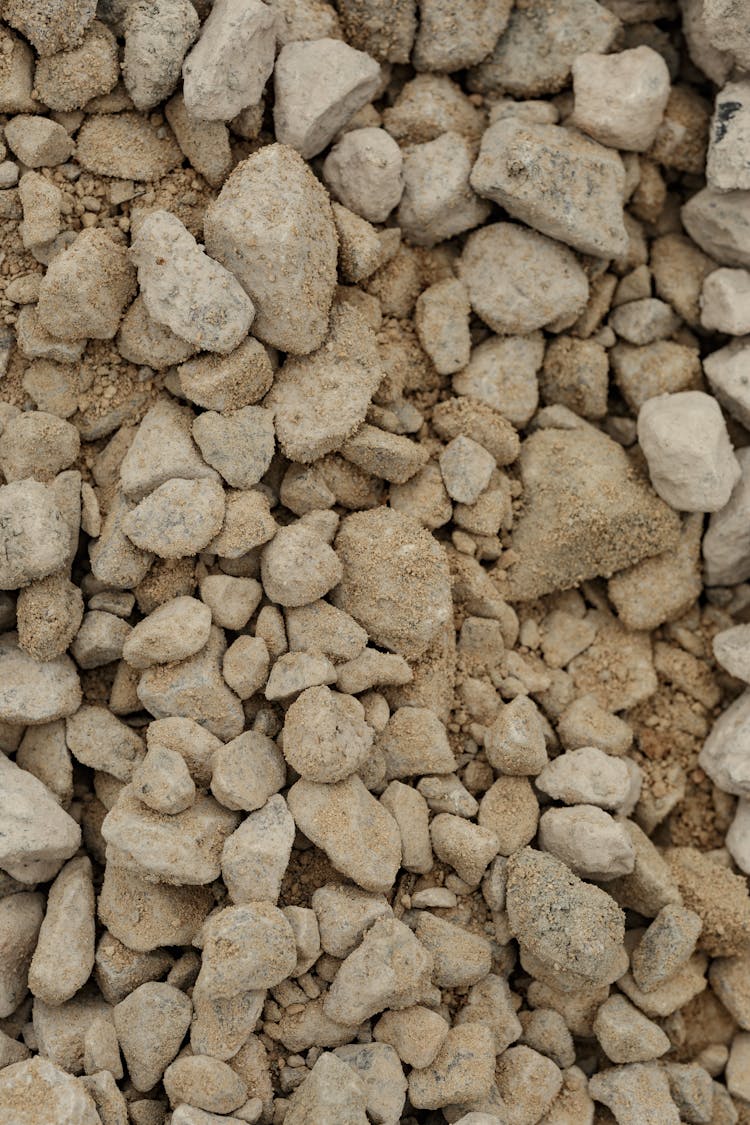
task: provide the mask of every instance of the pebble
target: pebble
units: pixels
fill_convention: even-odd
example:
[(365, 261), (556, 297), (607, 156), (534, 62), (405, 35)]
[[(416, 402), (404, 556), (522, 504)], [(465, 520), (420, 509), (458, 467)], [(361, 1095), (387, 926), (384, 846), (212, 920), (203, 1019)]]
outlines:
[(746, 800), (740, 800), (737, 805), (734, 817), (727, 834), (725, 843), (728, 851), (740, 871), (747, 875), (750, 870), (750, 802)]
[(698, 390), (671, 395), (659, 395), (644, 404), (638, 415), (638, 438), (648, 463), (651, 480), (658, 494), (675, 508), (686, 511), (717, 511), (725, 506), (740, 475), (740, 466), (734, 456), (720, 409), (714, 399)]
[(65, 738), (69, 750), (80, 763), (96, 770), (105, 772), (123, 782), (130, 782), (134, 770), (144, 759), (144, 744), (138, 733), (104, 707), (84, 703), (66, 722)]
[(419, 246), (433, 247), (436, 243), (478, 226), (489, 214), (489, 205), (478, 197), (469, 181), (475, 149), (466, 138), (455, 132), (446, 132), (435, 139), (409, 148), (404, 155), (404, 190), (397, 213), (397, 220), (400, 228), (412, 243)]
[(671, 1045), (667, 1036), (659, 1026), (648, 1019), (622, 995), (613, 995), (608, 998), (598, 1011), (593, 1024), (595, 1034), (607, 1056), (613, 1063), (642, 1063), (654, 1060), (667, 1052)]
[(63, 564), (67, 543), (67, 531), (64, 519), (52, 491), (43, 484), (27, 479), (0, 486), (0, 541), (2, 548), (0, 567), (0, 590), (10, 590), (25, 586), (32, 581), (53, 573)]
[(149, 110), (172, 94), (179, 80), (184, 56), (198, 34), (199, 22), (196, 10), (188, 0), (168, 0), (155, 8), (145, 0), (139, 0), (127, 8), (124, 21), (125, 45), (122, 64), (123, 77), (126, 88), (136, 108), (142, 111)]
[(198, 41), (186, 58), (183, 66), (184, 94), (187, 109), (196, 118), (211, 121), (229, 121), (247, 107), (256, 105), (260, 100), (266, 83), (273, 69), (276, 38), (275, 26), (276, 20), (273, 10), (256, 0), (217, 0), (204, 24)]
[(562, 860), (577, 875), (586, 879), (603, 882), (632, 872), (635, 862), (635, 850), (625, 830), (608, 814), (596, 806), (576, 805), (569, 808), (551, 809), (543, 813), (539, 822), (539, 847)]
[(707, 186), (691, 197), (683, 206), (681, 213), (682, 222), (688, 234), (698, 246), (722, 266), (741, 267), (750, 267), (750, 229), (748, 225), (750, 216), (747, 204), (747, 195), (743, 192), (719, 192)]
[(251, 337), (241, 343), (230, 355), (206, 354), (182, 364), (178, 369), (180, 388), (188, 400), (206, 409), (224, 412), (258, 402), (269, 389), (273, 380), (273, 371), (267, 350), (259, 341)]
[(124, 642), (122, 653), (124, 659), (134, 668), (143, 669), (159, 664), (182, 660), (200, 651), (209, 640), (211, 621), (210, 608), (194, 598), (185, 596), (172, 599), (159, 606), (133, 628)]
[(384, 892), (391, 889), (402, 857), (400, 835), (396, 822), (368, 791), (356, 773), (345, 780), (331, 785), (299, 780), (290, 789), (287, 798), (290, 810), (299, 829), (314, 843), (325, 852), (333, 866), (366, 890)]
[(577, 127), (602, 144), (628, 151), (642, 152), (648, 150), (655, 139), (670, 94), (670, 77), (667, 65), (661, 55), (650, 46), (642, 45), (619, 53), (601, 54), (586, 52), (577, 55), (572, 66), (574, 101), (573, 117)]
[(135, 770), (133, 776), (134, 794), (145, 804), (154, 811), (172, 815), (182, 812), (194, 803), (196, 795), (196, 789), (184, 759), (177, 751), (161, 746), (153, 746), (147, 753), (143, 761)]
[(750, 85), (747, 81), (727, 82), (716, 96), (714, 112), (710, 128), (706, 167), (706, 178), (710, 187), (721, 192), (748, 189), (750, 182), (744, 160), (740, 155), (750, 140), (750, 107), (749, 103)]
[(342, 447), (355, 433), (365, 419), (371, 398), (383, 377), (382, 365), (378, 355), (376, 337), (359, 312), (350, 305), (338, 301), (332, 308), (330, 331), (325, 343), (310, 355), (288, 357), (276, 378), (264, 405), (273, 411), (277, 438), (283, 453), (292, 460), (306, 464)]
[(722, 268), (711, 271), (704, 279), (700, 297), (700, 311), (701, 323), (704, 328), (727, 333), (734, 336), (741, 336), (750, 332), (750, 316), (747, 311), (750, 294), (750, 274), (747, 270), (739, 269)]
[(73, 152), (74, 144), (66, 130), (60, 125), (50, 119), (33, 115), (20, 115), (10, 119), (5, 127), (5, 138), (9, 147), (19, 160), (29, 168), (52, 167), (65, 162)]
[(750, 423), (750, 401), (743, 382), (748, 351), (745, 340), (741, 339), (732, 342), (705, 358), (704, 370), (711, 388), (717, 400), (730, 414), (744, 425)]
[(201, 970), (196, 985), (213, 998), (229, 998), (239, 992), (273, 987), (288, 976), (295, 967), (297, 958), (293, 931), (284, 915), (276, 906), (263, 902), (254, 902), (249, 904), (225, 907), (213, 915), (203, 928), (203, 946)]
[(310, 1121), (339, 1121), (348, 1125), (367, 1125), (368, 1119), (365, 1110), (367, 1097), (365, 1085), (355, 1070), (331, 1052), (322, 1052), (304, 1081), (293, 1093), (285, 1116), (286, 1125), (303, 1125)]
[(447, 564), (442, 550), (430, 535), (413, 519), (386, 507), (348, 515), (342, 521), (335, 545), (344, 572), (334, 595), (334, 604), (348, 613), (365, 628), (373, 642), (408, 658), (422, 654), (448, 619), (451, 607), (450, 589)]
[(750, 478), (748, 471), (748, 455), (740, 448), (735, 455), (741, 470), (740, 478), (724, 508), (711, 515), (702, 545), (706, 583), (710, 586), (721, 584), (734, 584), (745, 580), (750, 574), (748, 569), (746, 536), (747, 532), (747, 510), (750, 499), (748, 485)]
[(432, 981), (440, 988), (464, 988), (483, 980), (490, 971), (492, 959), (491, 948), (488, 939), (426, 911), (420, 911), (416, 917), (415, 933), (420, 942), (433, 958)]
[(217, 749), (211, 757), (211, 790), (224, 807), (235, 810), (253, 811), (262, 808), (268, 799), (283, 787), (286, 779), (286, 770), (282, 754), (270, 738), (257, 731), (246, 731)]
[(261, 576), (265, 593), (274, 602), (286, 607), (304, 606), (319, 599), (340, 582), (342, 575), (342, 564), (335, 551), (312, 530), (300, 522), (280, 529), (276, 536), (263, 550), (261, 557)]
[(51, 1005), (61, 1004), (70, 999), (88, 980), (94, 964), (95, 930), (95, 903), (91, 863), (87, 856), (69, 860), (59, 873), (49, 891), (46, 911), (29, 969), (29, 988), (34, 996)]
[(193, 422), (193, 436), (205, 461), (219, 471), (225, 481), (234, 488), (249, 489), (260, 481), (270, 465), (275, 447), (273, 417), (270, 411), (258, 406), (246, 406), (228, 416), (209, 411), (200, 414)]
[(323, 179), (337, 200), (351, 211), (371, 223), (383, 223), (399, 203), (403, 192), (403, 156), (399, 146), (390, 134), (381, 128), (368, 127), (348, 130), (331, 148), (322, 168)]
[(491, 829), (474, 824), (462, 817), (447, 813), (440, 813), (431, 820), (430, 833), (433, 849), (438, 858), (452, 867), (463, 881), (470, 886), (478, 885), (488, 865), (498, 852), (498, 838)]
[(455, 1103), (461, 1105), (480, 1101), (488, 1095), (494, 1079), (495, 1057), (493, 1035), (489, 1028), (481, 1025), (466, 1025), (450, 1028), (433, 1062), (427, 1067), (412, 1070), (409, 1076), (409, 1100), (416, 1109), (435, 1109)]
[(631, 955), (631, 970), (637, 987), (647, 993), (667, 981), (674, 973), (686, 964), (694, 952), (702, 927), (702, 921), (697, 914), (677, 904), (668, 904), (662, 908), (644, 934), (640, 942)]
[(160, 485), (123, 517), (123, 530), (130, 540), (143, 551), (152, 552), (162, 558), (182, 558), (202, 551), (221, 530), (225, 507), (224, 491), (219, 483), (212, 479), (193, 480), (171, 479)]
[(353, 1044), (334, 1049), (334, 1054), (348, 1064), (362, 1079), (366, 1092), (366, 1110), (372, 1120), (386, 1124), (399, 1121), (404, 1107), (407, 1084), (398, 1056), (391, 1046), (384, 1043), (371, 1043), (363, 1045)]
[(393, 1047), (402, 1063), (420, 1069), (429, 1066), (434, 1060), (449, 1030), (449, 1024), (438, 1013), (420, 1005), (415, 1005), (410, 1007), (396, 1011), (390, 1009), (383, 1014), (373, 1028), (373, 1034), (376, 1041), (386, 1043)]
[(612, 757), (595, 747), (586, 746), (573, 750), (559, 756), (544, 766), (536, 780), (536, 786), (549, 796), (568, 805), (591, 805), (617, 812), (624, 808), (633, 798), (633, 790), (640, 789), (640, 778), (631, 767), (635, 764), (627, 760)]
[(63, 655), (44, 663), (39, 663), (19, 647), (16, 633), (0, 634), (0, 722), (35, 725), (49, 722), (72, 715), (80, 705), (82, 694), (77, 670), (69, 656)]
[(62, 250), (50, 263), (40, 285), (38, 309), (39, 322), (46, 331), (65, 340), (78, 340), (88, 338), (108, 340), (115, 336), (125, 307), (135, 293), (135, 272), (125, 251), (101, 229), (83, 229), (67, 249)]
[(670, 1095), (669, 1081), (665, 1072), (654, 1063), (646, 1063), (612, 1067), (594, 1075), (589, 1081), (589, 1092), (595, 1100), (603, 1103), (611, 1109), (619, 1125), (679, 1125), (680, 1118), (678, 1110)]
[(516, 776), (533, 776), (542, 774), (547, 766), (547, 755), (542, 723), (536, 707), (527, 696), (520, 695), (501, 710), (497, 718), (485, 732), (485, 748), (489, 763), (501, 773)]
[[(205, 221), (206, 252), (235, 275), (251, 299), (256, 313), (252, 327), (258, 339), (295, 355), (308, 354), (322, 345), (328, 330), (328, 317), (336, 283), (337, 240), (330, 205), (325, 191), (297, 153), (286, 144), (269, 145), (240, 164), (230, 176), (216, 200), (207, 209)], [(254, 201), (248, 210), (246, 200)]]
[(44, 915), (44, 901), (40, 894), (21, 891), (7, 896), (0, 900), (0, 946), (3, 956), (3, 964), (0, 973), (0, 1010), (3, 1014), (2, 1018), (10, 1017), (28, 993), (28, 972)]
[(448, 493), (454, 501), (466, 504), (474, 504), (488, 484), (495, 468), (495, 461), (491, 454), (471, 438), (461, 435), (452, 440), (441, 453), (439, 461), (442, 478)]
[(126, 787), (121, 792), (114, 806), (107, 814), (102, 825), (102, 834), (108, 845), (114, 849), (121, 865), (149, 874), (158, 880), (176, 885), (200, 885), (211, 882), (219, 876), (221, 868), (221, 852), (225, 841), (237, 826), (239, 818), (207, 795), (199, 795), (191, 806), (178, 814), (164, 815), (149, 808), (139, 801), (132, 787)]
[(282, 880), (288, 864), (296, 829), (283, 797), (274, 794), (260, 810), (251, 813), (225, 842), (221, 858), (222, 875), (232, 900), (236, 904), (264, 901), (276, 904), (280, 893)]
[(190, 999), (181, 991), (166, 983), (147, 982), (136, 988), (113, 1009), (113, 1017), (119, 1043), (134, 1087), (141, 1092), (150, 1091), (161, 1079), (166, 1069), (175, 1057), (190, 1025), (192, 1010)]
[(381, 68), (373, 58), (337, 39), (322, 38), (317, 40), (287, 43), (281, 50), (274, 69), (274, 125), (278, 141), (295, 149), (307, 160), (323, 150), (354, 114), (371, 100), (379, 85)]
[(357, 699), (322, 686), (310, 688), (302, 692), (288, 710), (284, 728), (284, 757), (300, 776), (310, 781), (331, 783), (343, 780), (364, 765), (372, 746), (373, 732), (364, 719), (364, 709)]
[(241, 1077), (225, 1062), (205, 1055), (195, 1055), (191, 1057), (180, 1057), (170, 1064), (163, 1076), (164, 1088), (171, 1105), (176, 1106), (186, 1103), (209, 1112), (225, 1115), (239, 1108), (247, 1100), (247, 1087)]
[(132, 243), (131, 258), (137, 268), (140, 291), (147, 311), (156, 323), (167, 327), (178, 336), (200, 349), (225, 354), (232, 351), (247, 335), (254, 316), (254, 306), (238, 280), (221, 265), (208, 257), (178, 218), (168, 211), (152, 211), (139, 223)]
[(713, 959), (709, 971), (709, 977), (712, 988), (742, 1030), (746, 1031), (750, 1030), (750, 993), (748, 989), (747, 966), (748, 959), (746, 954), (739, 954), (731, 957)]
[(538, 978), (566, 991), (596, 987), (619, 978), (626, 967), (624, 945), (624, 916), (607, 893), (577, 878), (557, 858), (525, 848), (510, 859), (508, 865), (507, 906), (511, 932), (519, 941), (522, 964)]
[(262, 638), (243, 636), (237, 638), (229, 647), (224, 655), (222, 666), (222, 674), (225, 681), (233, 692), (242, 700), (250, 698), (257, 692), (262, 690), (267, 682), (270, 665), (270, 659), (266, 643)]
[(385, 756), (388, 779), (430, 774), (452, 774), (456, 765), (444, 725), (430, 709), (418, 707), (400, 707), (392, 714), (377, 741), (377, 746)]
[(328, 1017), (340, 1023), (355, 1026), (376, 1013), (388, 1008), (406, 1008), (425, 999), (431, 988), (430, 981), (433, 965), (432, 957), (406, 925), (392, 917), (377, 919), (367, 932), (359, 946), (342, 962), (322, 1007)]
[(588, 281), (573, 253), (559, 243), (539, 233), (511, 223), (494, 223), (469, 236), (459, 262), (459, 275), (467, 287), (472, 308), (493, 331), (506, 335), (523, 335), (556, 321), (576, 317), (584, 310), (589, 292)]
[[(512, 216), (544, 234), (561, 241), (584, 253), (605, 257), (616, 257), (625, 251), (627, 240), (622, 210), (623, 166), (618, 155), (590, 140), (556, 125), (535, 124), (508, 117), (492, 125), (483, 135), (479, 157), (471, 172), (471, 184), (478, 194), (499, 204)], [(577, 174), (585, 169), (586, 191), (582, 189)]]
[(17, 1125), (99, 1125), (100, 1119), (92, 1099), (82, 1082), (48, 1059), (38, 1056), (5, 1067), (0, 1074), (0, 1116)]
[(67, 112), (81, 108), (95, 98), (109, 93), (115, 86), (119, 77), (119, 64), (116, 38), (101, 21), (92, 21), (79, 44), (69, 49), (38, 59), (34, 77), (34, 91), (43, 102), (53, 110)]

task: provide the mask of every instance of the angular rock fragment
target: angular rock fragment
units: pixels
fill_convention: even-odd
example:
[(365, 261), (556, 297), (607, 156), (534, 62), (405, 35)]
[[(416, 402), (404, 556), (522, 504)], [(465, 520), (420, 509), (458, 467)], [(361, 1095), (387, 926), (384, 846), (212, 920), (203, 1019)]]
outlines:
[(254, 307), (238, 280), (222, 266), (208, 257), (176, 216), (166, 211), (152, 211), (140, 223), (132, 243), (131, 256), (137, 268), (140, 289), (148, 314), (159, 324), (166, 325), (172, 332), (202, 350), (226, 354), (238, 346), (247, 335), (254, 316)]
[(520, 459), (526, 502), (524, 511), (514, 524), (514, 548), (524, 560), (524, 565), (509, 568), (511, 597), (523, 601), (557, 589), (566, 589), (585, 578), (609, 574), (677, 545), (678, 519), (636, 473), (621, 447), (604, 435), (588, 429), (575, 431), (545, 430), (533, 435), (525, 441)]
[(274, 65), (275, 30), (276, 18), (273, 9), (257, 0), (217, 0), (203, 26), (199, 40), (186, 59), (183, 68), (185, 102), (189, 112), (199, 119), (210, 121), (229, 121), (247, 107), (257, 105)]
[(284, 454), (292, 460), (307, 463), (340, 448), (364, 420), (373, 395), (382, 381), (384, 373), (377, 351), (374, 333), (351, 306), (338, 303), (332, 309), (329, 333), (323, 345), (310, 354), (289, 357), (277, 375), (272, 388), (263, 405), (273, 412), (278, 440)]
[(269, 145), (240, 164), (232, 173), (217, 199), (207, 209), (205, 220), (206, 251), (236, 276), (255, 306), (254, 334), (265, 342), (298, 356), (310, 353), (322, 344), (328, 330), (328, 317), (336, 282), (337, 241), (330, 204), (325, 191), (296, 152), (285, 144)]
[(172, 94), (179, 80), (183, 59), (198, 33), (200, 25), (196, 10), (188, 0), (163, 0), (156, 6), (145, 0), (139, 0), (127, 7), (124, 20), (125, 46), (122, 65), (124, 82), (136, 108), (142, 111), (149, 110)]
[(170, 479), (156, 488), (124, 516), (123, 529), (130, 540), (141, 550), (154, 553), (162, 558), (182, 558), (195, 554), (207, 546), (220, 530), (223, 522), (225, 504), (223, 488), (213, 479), (188, 480)]
[(357, 111), (371, 100), (379, 84), (380, 68), (375, 60), (338, 39), (323, 38), (311, 41), (287, 43), (280, 52), (274, 71), (275, 104), (274, 109), (274, 123), (277, 137), (281, 143), (292, 147), (308, 160), (322, 150)]
[(512, 216), (582, 252), (602, 257), (614, 257), (624, 252), (627, 242), (622, 207), (624, 168), (617, 153), (555, 125), (533, 125), (511, 117), (493, 124), (483, 135), (480, 155), (471, 173), (471, 185), (479, 194), (500, 204)]
[(0, 486), (0, 590), (17, 589), (54, 572), (64, 564), (68, 537), (65, 521), (52, 491), (43, 484), (29, 479)]
[(221, 870), (221, 853), (225, 840), (237, 826), (239, 817), (218, 804), (213, 798), (200, 795), (189, 809), (174, 815), (161, 814), (142, 804), (136, 797), (131, 787), (126, 787), (121, 792), (112, 810), (108, 813), (102, 826), (102, 833), (108, 844), (116, 850), (117, 860), (121, 865), (149, 875), (153, 879), (175, 885), (202, 885), (218, 878)]
[(138, 1091), (148, 1091), (158, 1082), (177, 1053), (191, 1020), (192, 1006), (188, 997), (181, 991), (166, 983), (147, 982), (137, 988), (114, 1008), (113, 1017), (119, 1043), (126, 1061), (131, 1081)]
[(74, 854), (80, 844), (81, 832), (77, 824), (59, 805), (45, 785), (30, 773), (20, 768), (4, 755), (0, 760), (0, 774), (3, 782), (0, 793), (4, 829), (0, 849), (0, 863), (7, 872), (22, 883), (42, 882), (53, 878), (61, 868), (64, 861)]
[(296, 966), (296, 947), (292, 929), (282, 912), (267, 902), (253, 902), (239, 906), (228, 906), (214, 914), (204, 928), (202, 963), (197, 985), (213, 998), (228, 998), (240, 991), (269, 988), (285, 979)]
[(329, 785), (300, 780), (291, 787), (288, 794), (289, 808), (299, 829), (325, 852), (333, 865), (366, 890), (386, 892), (392, 887), (401, 859), (401, 840), (396, 822), (367, 790), (358, 775), (354, 774), (343, 781)]

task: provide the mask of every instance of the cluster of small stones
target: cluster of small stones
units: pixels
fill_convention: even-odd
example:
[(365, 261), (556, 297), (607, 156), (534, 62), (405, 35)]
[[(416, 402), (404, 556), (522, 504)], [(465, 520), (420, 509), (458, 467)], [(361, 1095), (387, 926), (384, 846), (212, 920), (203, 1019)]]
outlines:
[(266, 0), (4, 0), (0, 7), (0, 899), (0, 1125), (741, 1125), (750, 1119), (750, 247), (750, 16), (739, 0)]

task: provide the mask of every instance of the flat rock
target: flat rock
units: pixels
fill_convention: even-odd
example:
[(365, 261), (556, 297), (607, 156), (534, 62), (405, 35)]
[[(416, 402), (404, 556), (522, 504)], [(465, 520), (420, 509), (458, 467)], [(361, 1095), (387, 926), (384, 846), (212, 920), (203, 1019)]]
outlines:
[(158, 130), (144, 115), (128, 112), (114, 114), (94, 114), (86, 118), (77, 135), (76, 159), (85, 169), (98, 175), (141, 181), (152, 181), (160, 178), (182, 163), (183, 155), (171, 132), (162, 125)]
[(32, 581), (46, 576), (61, 568), (64, 563), (67, 550), (68, 534), (67, 526), (51, 489), (38, 481), (24, 480), (0, 486), (0, 590), (13, 590), (27, 585)]
[(122, 866), (135, 867), (138, 872), (148, 874), (155, 880), (177, 885), (200, 885), (208, 883), (219, 877), (221, 870), (221, 853), (225, 840), (239, 824), (238, 815), (223, 808), (212, 797), (200, 795), (191, 807), (175, 815), (160, 814), (139, 801), (130, 787), (125, 787), (102, 824), (102, 834), (109, 845), (117, 849), (117, 861)]
[(621, 976), (627, 962), (624, 946), (624, 914), (606, 892), (580, 880), (559, 860), (526, 847), (508, 861), (507, 906), (511, 933), (519, 940), (522, 962), (532, 974), (567, 992), (609, 983)]
[(300, 780), (293, 785), (288, 794), (289, 808), (299, 829), (326, 853), (333, 866), (366, 890), (384, 892), (391, 889), (401, 861), (401, 837), (395, 821), (380, 803), (368, 792), (359, 776), (355, 774), (343, 781), (330, 785)]
[(529, 600), (558, 589), (565, 589), (594, 576), (605, 576), (678, 545), (679, 519), (636, 472), (621, 446), (603, 434), (587, 428), (571, 431), (543, 429), (524, 441), (520, 459), (525, 504), (513, 530), (514, 549), (524, 561), (508, 568), (512, 600)]
[(181, 558), (193, 555), (204, 549), (221, 530), (224, 518), (225, 506), (224, 490), (218, 481), (209, 479), (191, 480), (171, 479), (155, 489), (124, 517), (123, 529), (130, 540), (141, 550), (152, 552), (162, 558)]
[(0, 816), (3, 826), (3, 832), (0, 838), (0, 866), (21, 883), (45, 882), (55, 876), (64, 863), (80, 847), (81, 833), (79, 826), (61, 807), (48, 788), (32, 774), (22, 769), (3, 754), (0, 757)]
[(287, 145), (268, 145), (241, 163), (230, 176), (216, 200), (207, 209), (205, 219), (205, 250), (237, 277), (257, 310), (252, 330), (258, 338), (286, 352), (300, 355), (314, 351), (323, 342), (328, 330), (328, 317), (336, 283), (337, 239), (328, 194), (298, 154)]

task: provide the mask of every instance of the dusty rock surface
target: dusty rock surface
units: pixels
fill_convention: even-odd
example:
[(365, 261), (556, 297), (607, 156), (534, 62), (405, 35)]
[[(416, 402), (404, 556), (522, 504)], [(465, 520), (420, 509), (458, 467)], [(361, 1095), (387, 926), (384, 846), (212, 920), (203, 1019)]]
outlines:
[(0, 4), (0, 1125), (746, 1125), (750, 1120), (750, 120), (750, 20), (733, 0), (7, 0)]

